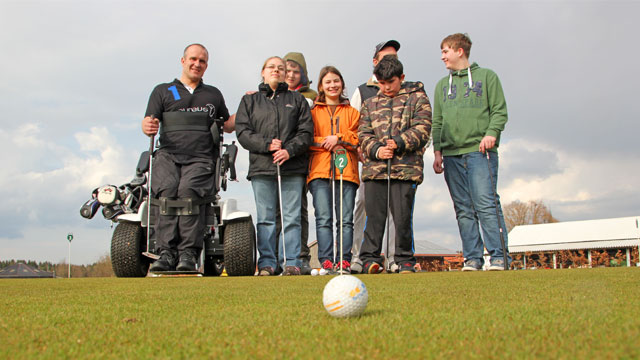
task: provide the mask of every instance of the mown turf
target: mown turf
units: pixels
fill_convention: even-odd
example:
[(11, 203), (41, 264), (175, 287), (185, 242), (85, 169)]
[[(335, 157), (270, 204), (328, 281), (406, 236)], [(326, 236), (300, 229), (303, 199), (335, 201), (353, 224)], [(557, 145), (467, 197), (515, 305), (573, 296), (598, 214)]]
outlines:
[(341, 358), (537, 358), (640, 358), (640, 320), (637, 313), (640, 308), (640, 269), (636, 268), (587, 269), (462, 273), (424, 273), (408, 275), (361, 275), (369, 290), (369, 304), (362, 318), (334, 319), (322, 307), (322, 291), (329, 277), (216, 278), (68, 279), (0, 280), (0, 358), (147, 358), (170, 359), (195, 358)]

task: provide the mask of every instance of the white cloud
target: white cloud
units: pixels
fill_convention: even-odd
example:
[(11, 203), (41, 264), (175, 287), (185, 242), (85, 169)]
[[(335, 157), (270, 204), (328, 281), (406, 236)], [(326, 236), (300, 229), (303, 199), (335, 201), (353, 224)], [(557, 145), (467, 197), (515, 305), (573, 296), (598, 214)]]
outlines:
[[(79, 219), (78, 211), (83, 202), (89, 198), (92, 189), (106, 183), (114, 183), (119, 184), (129, 179), (128, 174), (133, 174), (133, 166), (137, 161), (137, 157), (132, 157), (132, 152), (124, 150), (106, 128), (93, 128), (88, 132), (79, 132), (75, 136), (79, 143), (66, 146), (59, 145), (54, 138), (44, 137), (39, 124), (27, 123), (13, 130), (0, 132), (0, 152), (13, 154), (5, 165), (4, 170), (7, 175), (0, 178), (0, 196), (4, 199), (4, 205), (0, 210), (0, 223), (5, 232), (4, 236), (28, 243), (28, 239), (22, 238), (29, 227), (47, 224), (74, 223)], [(74, 151), (72, 147), (79, 147), (79, 151)]]
[[(581, 153), (567, 151), (556, 145), (517, 139), (501, 146), (501, 155), (500, 176), (508, 178), (507, 184), (502, 182), (499, 190), (503, 204), (513, 201), (543, 200), (560, 220), (578, 219), (597, 213), (599, 217), (626, 216), (637, 215), (637, 206), (631, 206), (626, 202), (621, 202), (622, 198), (638, 199), (638, 190), (632, 180), (640, 177), (640, 168), (631, 165), (640, 161), (638, 154), (629, 154), (626, 158), (614, 157), (586, 157)], [(531, 167), (535, 169), (549, 168), (548, 161), (556, 161), (557, 165), (551, 167), (555, 169), (544, 176), (528, 176), (510, 172), (519, 167), (520, 159), (517, 155), (522, 153), (522, 149), (527, 149), (533, 153), (554, 154), (556, 159), (542, 156), (536, 159), (528, 157), (524, 161), (532, 161)]]

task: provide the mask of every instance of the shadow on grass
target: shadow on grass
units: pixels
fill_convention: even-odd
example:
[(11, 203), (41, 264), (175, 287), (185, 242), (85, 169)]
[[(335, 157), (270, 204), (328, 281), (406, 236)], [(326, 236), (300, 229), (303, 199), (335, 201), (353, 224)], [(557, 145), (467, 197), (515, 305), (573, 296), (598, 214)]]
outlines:
[(385, 312), (380, 309), (374, 309), (376, 310), (371, 310), (369, 311), (365, 310), (365, 311), (360, 317), (364, 318), (374, 316), (380, 315), (384, 313)]

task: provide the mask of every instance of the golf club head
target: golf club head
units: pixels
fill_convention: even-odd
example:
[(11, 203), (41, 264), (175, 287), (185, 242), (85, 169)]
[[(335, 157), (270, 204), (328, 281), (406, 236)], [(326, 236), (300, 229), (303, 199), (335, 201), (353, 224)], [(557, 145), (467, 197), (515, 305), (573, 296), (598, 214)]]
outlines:
[(107, 205), (103, 207), (102, 213), (105, 219), (110, 220), (112, 220), (119, 215), (123, 214), (124, 212), (120, 205)]
[(110, 205), (119, 203), (120, 199), (120, 193), (117, 187), (110, 185), (106, 185), (99, 188), (97, 198), (99, 202), (103, 205)]
[(94, 217), (98, 210), (101, 204), (99, 202), (96, 198), (93, 198), (89, 200), (81, 207), (80, 211), (80, 215), (85, 218), (87, 219), (91, 219)]

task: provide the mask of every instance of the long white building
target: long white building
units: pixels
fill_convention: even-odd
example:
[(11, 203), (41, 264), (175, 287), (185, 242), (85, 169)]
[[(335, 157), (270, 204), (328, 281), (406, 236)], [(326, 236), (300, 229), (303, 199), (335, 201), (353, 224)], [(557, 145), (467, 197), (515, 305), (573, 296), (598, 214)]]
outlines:
[(591, 255), (593, 250), (613, 249), (621, 249), (626, 252), (627, 267), (639, 264), (631, 264), (631, 252), (635, 249), (640, 249), (640, 216), (632, 217), (552, 223), (546, 224), (524, 225), (514, 227), (509, 234), (509, 250), (512, 255), (524, 254), (524, 264), (526, 269), (526, 253), (552, 253), (553, 267), (557, 268), (556, 254), (561, 251), (576, 251), (583, 250), (588, 254), (589, 264), (591, 266)]

